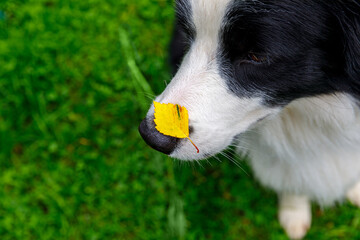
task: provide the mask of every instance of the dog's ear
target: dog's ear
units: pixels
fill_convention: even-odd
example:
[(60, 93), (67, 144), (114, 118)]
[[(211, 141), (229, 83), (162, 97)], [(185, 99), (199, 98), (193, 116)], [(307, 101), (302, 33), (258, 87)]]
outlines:
[[(339, 0), (337, 1), (330, 1), (326, 4), (332, 5), (329, 9), (332, 13), (334, 20), (335, 26), (329, 26), (335, 29), (334, 30), (340, 41), (338, 46), (341, 50), (340, 54), (342, 55), (344, 72), (347, 79), (347, 83), (350, 87), (348, 91), (360, 98), (360, 1), (356, 0), (352, 0), (346, 1)], [(332, 51), (337, 51), (333, 49)]]

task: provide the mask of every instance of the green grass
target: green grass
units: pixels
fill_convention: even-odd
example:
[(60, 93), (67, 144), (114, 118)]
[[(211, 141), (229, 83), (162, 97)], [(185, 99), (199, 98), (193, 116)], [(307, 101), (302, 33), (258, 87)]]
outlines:
[[(144, 116), (154, 94), (159, 94), (165, 86), (164, 81), (171, 79), (167, 62), (167, 48), (171, 32), (174, 15), (171, 1), (161, 0), (152, 1), (98, 0), (82, 1), (60, 0), (2, 0), (0, 6), (0, 239), (235, 239), (287, 239), (276, 219), (276, 194), (259, 186), (245, 163), (240, 163), (248, 175), (229, 161), (210, 160), (210, 164), (202, 162), (203, 166), (176, 162), (152, 150), (144, 144), (137, 131), (137, 126)], [(313, 207), (313, 226), (306, 239), (360, 239), (360, 211), (348, 204), (323, 211), (317, 207)]]

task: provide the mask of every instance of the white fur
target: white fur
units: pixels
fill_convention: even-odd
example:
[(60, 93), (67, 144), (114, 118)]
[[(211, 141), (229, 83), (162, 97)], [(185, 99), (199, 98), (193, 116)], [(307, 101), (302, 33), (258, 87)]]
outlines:
[(279, 215), (279, 221), (282, 226), (285, 230), (288, 235), (291, 239), (302, 239), (306, 234), (311, 224), (311, 206), (309, 201), (307, 197), (303, 196), (285, 195), (280, 196)]
[(360, 207), (360, 181), (358, 181), (352, 188), (348, 190), (347, 195), (346, 195), (349, 201), (354, 205)]
[(256, 176), (262, 184), (271, 188), (280, 193), (298, 194), (305, 195), (323, 205), (328, 205), (343, 199), (348, 189), (353, 186), (360, 177), (360, 108), (350, 96), (343, 94), (297, 100), (289, 105), (279, 113), (257, 127), (248, 136), (251, 164)]

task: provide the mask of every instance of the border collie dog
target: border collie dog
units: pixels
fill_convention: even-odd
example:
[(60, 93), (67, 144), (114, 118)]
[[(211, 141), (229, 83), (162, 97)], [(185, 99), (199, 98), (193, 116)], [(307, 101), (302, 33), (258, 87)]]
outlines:
[(156, 98), (157, 102), (178, 104), (187, 108), (189, 113), (190, 136), (200, 149), (200, 153), (196, 152), (190, 141), (162, 135), (154, 127), (154, 107), (152, 106), (139, 128), (141, 135), (150, 146), (177, 159), (196, 160), (207, 158), (221, 152), (236, 141), (240, 149), (246, 149), (255, 176), (263, 185), (276, 191), (279, 196), (279, 220), (290, 238), (297, 239), (304, 237), (311, 224), (311, 200), (325, 207), (348, 198), (355, 205), (360, 206), (360, 0), (334, 0), (330, 1), (308, 0), (178, 0), (176, 4), (177, 22), (171, 53), (172, 61), (179, 64), (176, 74), (163, 92)]

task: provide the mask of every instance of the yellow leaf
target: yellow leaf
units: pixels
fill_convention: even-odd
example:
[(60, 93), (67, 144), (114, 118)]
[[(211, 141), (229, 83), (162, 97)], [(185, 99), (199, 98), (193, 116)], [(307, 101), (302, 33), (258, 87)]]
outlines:
[(163, 104), (156, 102), (154, 102), (155, 111), (154, 116), (155, 117), (154, 121), (156, 125), (156, 129), (163, 134), (166, 135), (178, 138), (185, 138), (189, 136), (188, 117), (188, 112), (186, 108), (178, 105), (170, 104)]
[(157, 130), (161, 133), (168, 136), (179, 138), (188, 138), (193, 145), (194, 145), (198, 153), (199, 151), (196, 146), (189, 137), (189, 118), (187, 109), (177, 104), (164, 104), (154, 101), (154, 105), (155, 111), (154, 116), (154, 120)]

